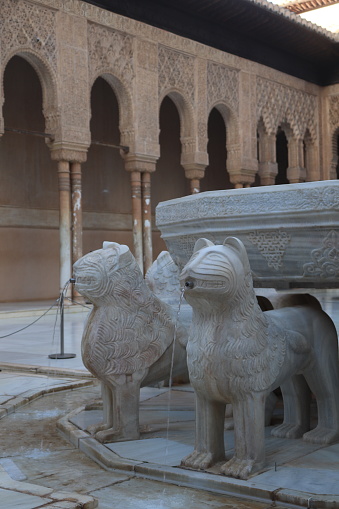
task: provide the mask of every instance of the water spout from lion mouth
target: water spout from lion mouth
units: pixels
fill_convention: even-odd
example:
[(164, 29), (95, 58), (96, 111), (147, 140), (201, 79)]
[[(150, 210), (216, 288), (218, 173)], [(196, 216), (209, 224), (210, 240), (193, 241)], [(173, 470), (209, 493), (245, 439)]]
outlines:
[(195, 285), (194, 281), (190, 279), (187, 279), (184, 284), (185, 289), (193, 289)]

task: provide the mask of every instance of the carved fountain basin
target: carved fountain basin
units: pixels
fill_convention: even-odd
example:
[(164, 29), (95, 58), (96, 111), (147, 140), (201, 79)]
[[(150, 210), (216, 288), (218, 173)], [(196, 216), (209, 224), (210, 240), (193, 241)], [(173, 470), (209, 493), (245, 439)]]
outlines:
[(339, 180), (315, 182), (206, 192), (159, 203), (156, 210), (156, 223), (174, 261), (182, 268), (190, 258), (197, 238), (204, 237), (216, 243), (222, 243), (227, 236), (235, 236), (241, 239), (245, 246), (250, 260), (255, 286), (260, 287), (290, 288), (295, 287), (339, 288)]

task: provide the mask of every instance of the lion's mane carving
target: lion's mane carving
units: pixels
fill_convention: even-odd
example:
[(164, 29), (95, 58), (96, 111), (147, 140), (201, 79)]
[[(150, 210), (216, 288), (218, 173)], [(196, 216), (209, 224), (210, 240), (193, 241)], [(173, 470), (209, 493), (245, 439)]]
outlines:
[[(96, 429), (96, 438), (103, 442), (110, 441), (131, 440), (139, 438), (139, 397), (140, 387), (169, 377), (170, 371), (176, 314), (172, 306), (158, 297), (149, 287), (144, 278), (134, 257), (127, 246), (111, 243), (104, 243), (104, 248), (87, 254), (74, 264), (75, 288), (80, 294), (93, 303), (93, 309), (87, 321), (82, 340), (82, 354), (84, 366), (103, 383), (104, 423)], [(151, 268), (148, 280), (152, 283), (154, 291), (160, 295), (173, 297), (175, 280), (179, 290), (178, 272), (168, 253), (161, 253), (159, 263), (155, 262)], [(186, 327), (181, 321), (177, 328), (173, 375), (187, 374), (186, 354), (185, 350), (188, 334)]]
[[(197, 241), (192, 258), (183, 269), (180, 282), (186, 286), (185, 297), (193, 308), (193, 319), (187, 347), (187, 359), (190, 378), (197, 397), (196, 418), (196, 440), (194, 452), (182, 461), (183, 466), (198, 469), (205, 469), (214, 464), (225, 459), (223, 424), (226, 403), (232, 403), (235, 435), (235, 456), (221, 467), (221, 471), (227, 475), (244, 479), (262, 468), (265, 460), (264, 427), (265, 400), (270, 392), (280, 385), (284, 399), (284, 422), (272, 431), (275, 436), (290, 438), (302, 437), (309, 442), (327, 444), (339, 440), (339, 384), (337, 335), (333, 322), (322, 310), (318, 301), (310, 296), (302, 296), (279, 304), (281, 308), (262, 312), (255, 296), (247, 253), (240, 240), (232, 237), (225, 240), (224, 244), (216, 246), (205, 238)], [(310, 432), (310, 388), (315, 395), (318, 406), (318, 426)]]

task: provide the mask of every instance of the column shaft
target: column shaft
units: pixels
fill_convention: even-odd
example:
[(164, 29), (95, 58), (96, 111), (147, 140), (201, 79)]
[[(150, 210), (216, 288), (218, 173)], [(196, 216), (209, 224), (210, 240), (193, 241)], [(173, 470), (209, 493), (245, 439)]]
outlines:
[(191, 194), (196, 194), (200, 192), (200, 180), (198, 179), (194, 179), (194, 178), (190, 180), (190, 186)]
[(141, 173), (138, 171), (131, 171), (131, 183), (132, 205), (132, 217), (133, 225), (132, 227), (133, 235), (134, 255), (139, 265), (141, 270), (143, 271), (143, 233), (142, 222), (143, 218), (142, 211), (141, 184)]
[(83, 253), (82, 244), (83, 231), (82, 218), (82, 197), (81, 174), (81, 163), (73, 162), (71, 165), (71, 170), (70, 177), (71, 175), (72, 217), (72, 263), (74, 264), (78, 259), (82, 257)]
[[(59, 194), (59, 225), (60, 247), (60, 289), (63, 289), (64, 286), (71, 277), (71, 208), (70, 185), (70, 175), (69, 162), (61, 160), (58, 164)], [(71, 288), (69, 287), (67, 294), (67, 296), (71, 296)]]
[(149, 269), (153, 262), (152, 235), (151, 207), (151, 174), (148, 172), (142, 172), (142, 209), (143, 231), (144, 258), (144, 274)]

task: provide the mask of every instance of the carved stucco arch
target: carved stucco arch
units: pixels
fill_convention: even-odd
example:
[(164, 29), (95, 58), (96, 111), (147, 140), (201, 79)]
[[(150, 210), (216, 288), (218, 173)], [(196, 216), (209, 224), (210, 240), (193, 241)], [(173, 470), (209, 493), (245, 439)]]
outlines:
[[(169, 97), (172, 100), (176, 107), (179, 115), (180, 121), (180, 135), (184, 151), (184, 145), (186, 140), (191, 140), (191, 143), (195, 144), (196, 135), (194, 127), (195, 124), (194, 119), (194, 112), (191, 103), (182, 91), (173, 88), (167, 90), (163, 92), (159, 98), (159, 112), (162, 103), (165, 97)], [(195, 146), (190, 148), (193, 153), (195, 150)]]
[(219, 102), (217, 101), (210, 106), (207, 118), (209, 118), (211, 111), (215, 108), (219, 111), (224, 121), (226, 129), (226, 135), (227, 163), (227, 169), (229, 172), (233, 170), (241, 168), (241, 151), (240, 134), (238, 117), (231, 107), (225, 102)]
[(58, 102), (58, 96), (57, 81), (55, 75), (48, 62), (39, 54), (30, 48), (20, 48), (22, 49), (17, 49), (8, 54), (3, 62), (1, 78), (1, 118), (2, 116), (2, 106), (5, 100), (4, 93), (4, 77), (7, 65), (13, 57), (18, 56), (22, 58), (28, 62), (36, 72), (40, 82), (42, 90), (43, 109), (43, 113), (45, 120), (45, 132), (52, 134), (54, 138), (60, 122), (60, 110)]
[(339, 158), (338, 153), (339, 155), (339, 125), (333, 130), (331, 138), (331, 151), (332, 155), (331, 156), (330, 175), (330, 179), (335, 179), (339, 178), (338, 172), (339, 170), (338, 166)]
[(117, 99), (119, 114), (119, 128), (121, 140), (121, 144), (129, 147), (132, 152), (135, 141), (134, 136), (134, 120), (132, 96), (131, 91), (129, 91), (127, 84), (119, 77), (114, 74), (109, 68), (96, 73), (92, 80), (90, 87), (91, 91), (94, 84), (97, 79), (100, 78), (104, 79), (111, 87)]

